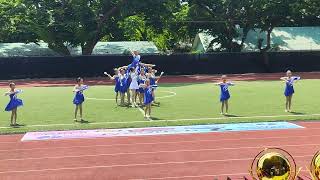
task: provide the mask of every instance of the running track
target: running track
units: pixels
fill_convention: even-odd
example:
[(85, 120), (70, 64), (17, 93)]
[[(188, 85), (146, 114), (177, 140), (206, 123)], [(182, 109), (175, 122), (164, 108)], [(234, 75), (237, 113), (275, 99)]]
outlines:
[(309, 164), (314, 153), (320, 149), (320, 122), (300, 122), (296, 124), (306, 127), (305, 129), (262, 131), (232, 132), (220, 133), (150, 136), (85, 139), (21, 142), (22, 135), (0, 136), (0, 180), (49, 180), (53, 179), (60, 180), (112, 180), (119, 179), (123, 180), (132, 179), (208, 179), (212, 180), (215, 178), (224, 179), (228, 176), (234, 179), (239, 179), (244, 176), (248, 177), (248, 168), (252, 159), (258, 152), (266, 147), (281, 147), (290, 152), (295, 158), (298, 166), (303, 167), (302, 174), (307, 175), (305, 166)]

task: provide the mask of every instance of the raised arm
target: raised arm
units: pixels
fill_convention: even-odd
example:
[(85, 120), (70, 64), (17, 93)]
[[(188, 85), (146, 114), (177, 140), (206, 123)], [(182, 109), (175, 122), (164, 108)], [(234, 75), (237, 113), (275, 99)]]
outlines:
[(230, 86), (233, 86), (236, 85), (232, 82), (231, 82), (226, 83)]
[(147, 67), (155, 67), (157, 65), (151, 64), (141, 63), (140, 61), (140, 63), (141, 65)]
[(164, 73), (165, 72), (161, 72), (160, 76), (158, 77), (157, 78), (156, 84), (157, 83), (158, 83)]
[(5, 93), (4, 96), (7, 96), (13, 94), (14, 92), (9, 91)]
[(109, 77), (109, 79), (114, 80), (115, 78), (115, 76), (112, 76), (106, 72), (104, 72), (104, 76), (105, 75)]
[(6, 96), (13, 94), (18, 94), (22, 92), (22, 90), (16, 90), (13, 92), (9, 91), (4, 94)]
[(76, 88), (78, 87), (76, 86), (74, 86), (73, 91), (74, 92), (78, 92), (80, 90)]
[(295, 81), (300, 80), (302, 78), (299, 76), (295, 76), (293, 77)]
[(288, 77), (281, 77), (280, 80), (287, 81), (288, 79)]

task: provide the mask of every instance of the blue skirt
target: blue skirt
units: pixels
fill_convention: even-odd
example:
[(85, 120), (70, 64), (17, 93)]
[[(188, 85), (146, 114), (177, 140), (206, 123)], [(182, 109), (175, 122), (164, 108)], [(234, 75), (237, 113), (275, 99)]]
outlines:
[(16, 99), (11, 99), (9, 103), (7, 105), (5, 109), (5, 111), (11, 111), (16, 108), (20, 106), (23, 106), (23, 101), (20, 99), (14, 98)]
[(225, 92), (227, 93), (222, 93), (220, 96), (220, 102), (226, 101), (226, 100), (230, 99), (230, 95), (229, 92)]
[(77, 93), (74, 98), (73, 100), (73, 104), (78, 105), (82, 104), (84, 101), (84, 95), (82, 94)]
[(114, 90), (116, 93), (120, 91), (120, 85), (118, 84), (116, 84)]
[(126, 93), (128, 89), (126, 84), (122, 84), (124, 85), (119, 87), (119, 91), (122, 93)]
[(292, 96), (294, 94), (294, 90), (293, 86), (286, 86), (284, 94), (286, 96)]
[(152, 95), (150, 96), (151, 95), (146, 96), (145, 94), (144, 100), (144, 104), (147, 105), (152, 103), (154, 99)]

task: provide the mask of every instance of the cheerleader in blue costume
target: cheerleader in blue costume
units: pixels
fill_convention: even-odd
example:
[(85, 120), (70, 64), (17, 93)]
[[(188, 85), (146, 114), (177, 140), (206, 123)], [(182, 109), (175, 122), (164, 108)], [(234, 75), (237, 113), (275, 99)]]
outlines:
[(72, 103), (76, 105), (74, 117), (74, 121), (77, 122), (77, 117), (78, 111), (79, 109), (80, 114), (80, 118), (81, 122), (85, 121), (83, 120), (82, 111), (83, 113), (82, 105), (85, 99), (83, 93), (84, 90), (88, 89), (88, 87), (87, 85), (83, 85), (83, 78), (79, 77), (76, 81), (77, 83), (74, 87), (73, 91), (75, 94), (75, 96)]
[(149, 80), (148, 78), (145, 82), (145, 84), (141, 84), (140, 87), (142, 87), (144, 90), (144, 98), (145, 112), (145, 116), (144, 116), (145, 118), (150, 120), (151, 114), (151, 106), (154, 99), (154, 92)]
[(17, 126), (18, 124), (16, 123), (17, 119), (17, 108), (24, 105), (22, 100), (17, 98), (17, 94), (21, 93), (23, 91), (21, 90), (17, 90), (15, 89), (15, 85), (14, 83), (10, 83), (9, 85), (10, 89), (11, 90), (6, 93), (5, 92), (5, 96), (9, 96), (10, 98), (10, 100), (5, 109), (5, 111), (11, 111), (11, 122), (10, 126)]
[[(230, 86), (234, 86), (234, 84), (230, 82), (227, 82), (227, 77), (228, 76), (224, 75), (221, 77), (222, 81), (223, 82), (216, 83), (216, 85), (220, 86), (221, 92), (220, 96), (221, 108), (221, 114), (227, 114), (228, 114), (228, 101), (230, 98), (230, 94), (228, 88)], [(225, 109), (225, 113), (224, 112), (224, 107)]]
[[(150, 68), (148, 69), (148, 73), (147, 77), (150, 81), (150, 85), (152, 86), (154, 90), (158, 87), (158, 83), (160, 79), (164, 73), (165, 72), (161, 72), (160, 76), (158, 77), (156, 76), (157, 70)], [(156, 102), (156, 96), (154, 96), (154, 104), (158, 105), (159, 107), (160, 103), (158, 102)]]
[(292, 76), (292, 73), (289, 69), (286, 73), (286, 75), (288, 76), (279, 78), (284, 81), (286, 84), (286, 85), (285, 89), (284, 94), (286, 98), (286, 107), (285, 112), (291, 112), (292, 97), (294, 93), (294, 88), (293, 86), (294, 82), (300, 80), (300, 77), (298, 76)]
[(114, 90), (116, 94), (115, 101), (116, 99), (116, 104), (119, 105), (118, 102), (118, 98), (120, 90), (120, 84), (119, 75), (119, 71), (116, 67), (114, 70), (114, 73), (116, 73), (112, 76), (106, 72), (103, 73), (111, 79), (109, 80), (114, 80), (115, 82), (115, 86)]
[(144, 89), (141, 87), (139, 86), (146, 83), (145, 82), (147, 78), (145, 74), (145, 72), (142, 68), (141, 70), (138, 78), (139, 89), (137, 90), (139, 98), (139, 101), (141, 106), (143, 105), (144, 95)]
[(127, 93), (127, 76), (125, 72), (125, 69), (121, 68), (120, 67), (119, 82), (120, 83), (119, 86), (120, 97), (121, 99), (120, 106), (125, 106), (125, 93)]
[(133, 67), (135, 68), (139, 65), (141, 57), (138, 51), (131, 51), (132, 57), (133, 57), (132, 62), (130, 66), (130, 68)]
[(127, 97), (128, 106), (130, 106), (131, 102), (131, 93), (129, 88), (132, 81), (130, 74), (130, 69), (127, 68), (126, 70), (126, 74), (125, 79), (126, 77), (125, 81), (126, 85), (125, 86)]

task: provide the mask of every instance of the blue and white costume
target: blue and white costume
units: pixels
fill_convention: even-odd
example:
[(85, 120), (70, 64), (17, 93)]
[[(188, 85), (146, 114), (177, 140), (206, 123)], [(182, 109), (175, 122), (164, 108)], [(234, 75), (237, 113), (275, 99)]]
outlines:
[(73, 100), (73, 104), (78, 105), (82, 104), (85, 100), (83, 93), (84, 90), (88, 89), (88, 86), (84, 85), (80, 85), (82, 86), (77, 86), (75, 87), (76, 93)]
[(133, 59), (132, 62), (128, 67), (129, 70), (132, 66), (134, 68), (138, 67), (138, 64), (139, 66), (141, 56), (139, 55), (133, 55)]
[(151, 103), (153, 103), (151, 102), (155, 99), (154, 98), (152, 94), (153, 88), (152, 90), (151, 86), (149, 86), (145, 88), (144, 91), (144, 104), (147, 105)]
[(220, 99), (221, 102), (228, 100), (230, 98), (230, 94), (228, 88), (229, 86), (233, 86), (234, 84), (230, 82), (226, 82), (228, 83), (220, 83), (219, 85), (221, 90)]
[(157, 87), (158, 87), (156, 82), (156, 78), (154, 74), (151, 74), (150, 79), (149, 77), (150, 83), (150, 84), (154, 91)]
[(16, 108), (22, 106), (23, 106), (23, 102), (22, 100), (17, 98), (17, 94), (23, 91), (19, 90), (15, 92), (13, 92), (9, 95), (10, 99), (10, 100), (5, 109), (5, 111), (11, 111)]
[[(139, 75), (138, 82), (139, 85), (144, 84), (146, 80), (146, 76), (143, 76)], [(144, 89), (141, 87), (138, 88), (140, 89), (136, 90), (140, 93), (144, 93)]]
[(115, 83), (115, 87), (114, 91), (117, 92), (121, 91), (120, 90), (120, 81), (119, 76), (116, 76), (114, 79)]
[(122, 75), (119, 75), (119, 79), (120, 87), (119, 89), (121, 93), (123, 93), (127, 92), (127, 81), (128, 79), (126, 74)]
[(294, 94), (294, 89), (293, 85), (295, 81), (300, 80), (300, 77), (296, 76), (295, 76), (288, 78), (286, 81), (286, 85), (284, 93), (285, 96), (290, 96)]

